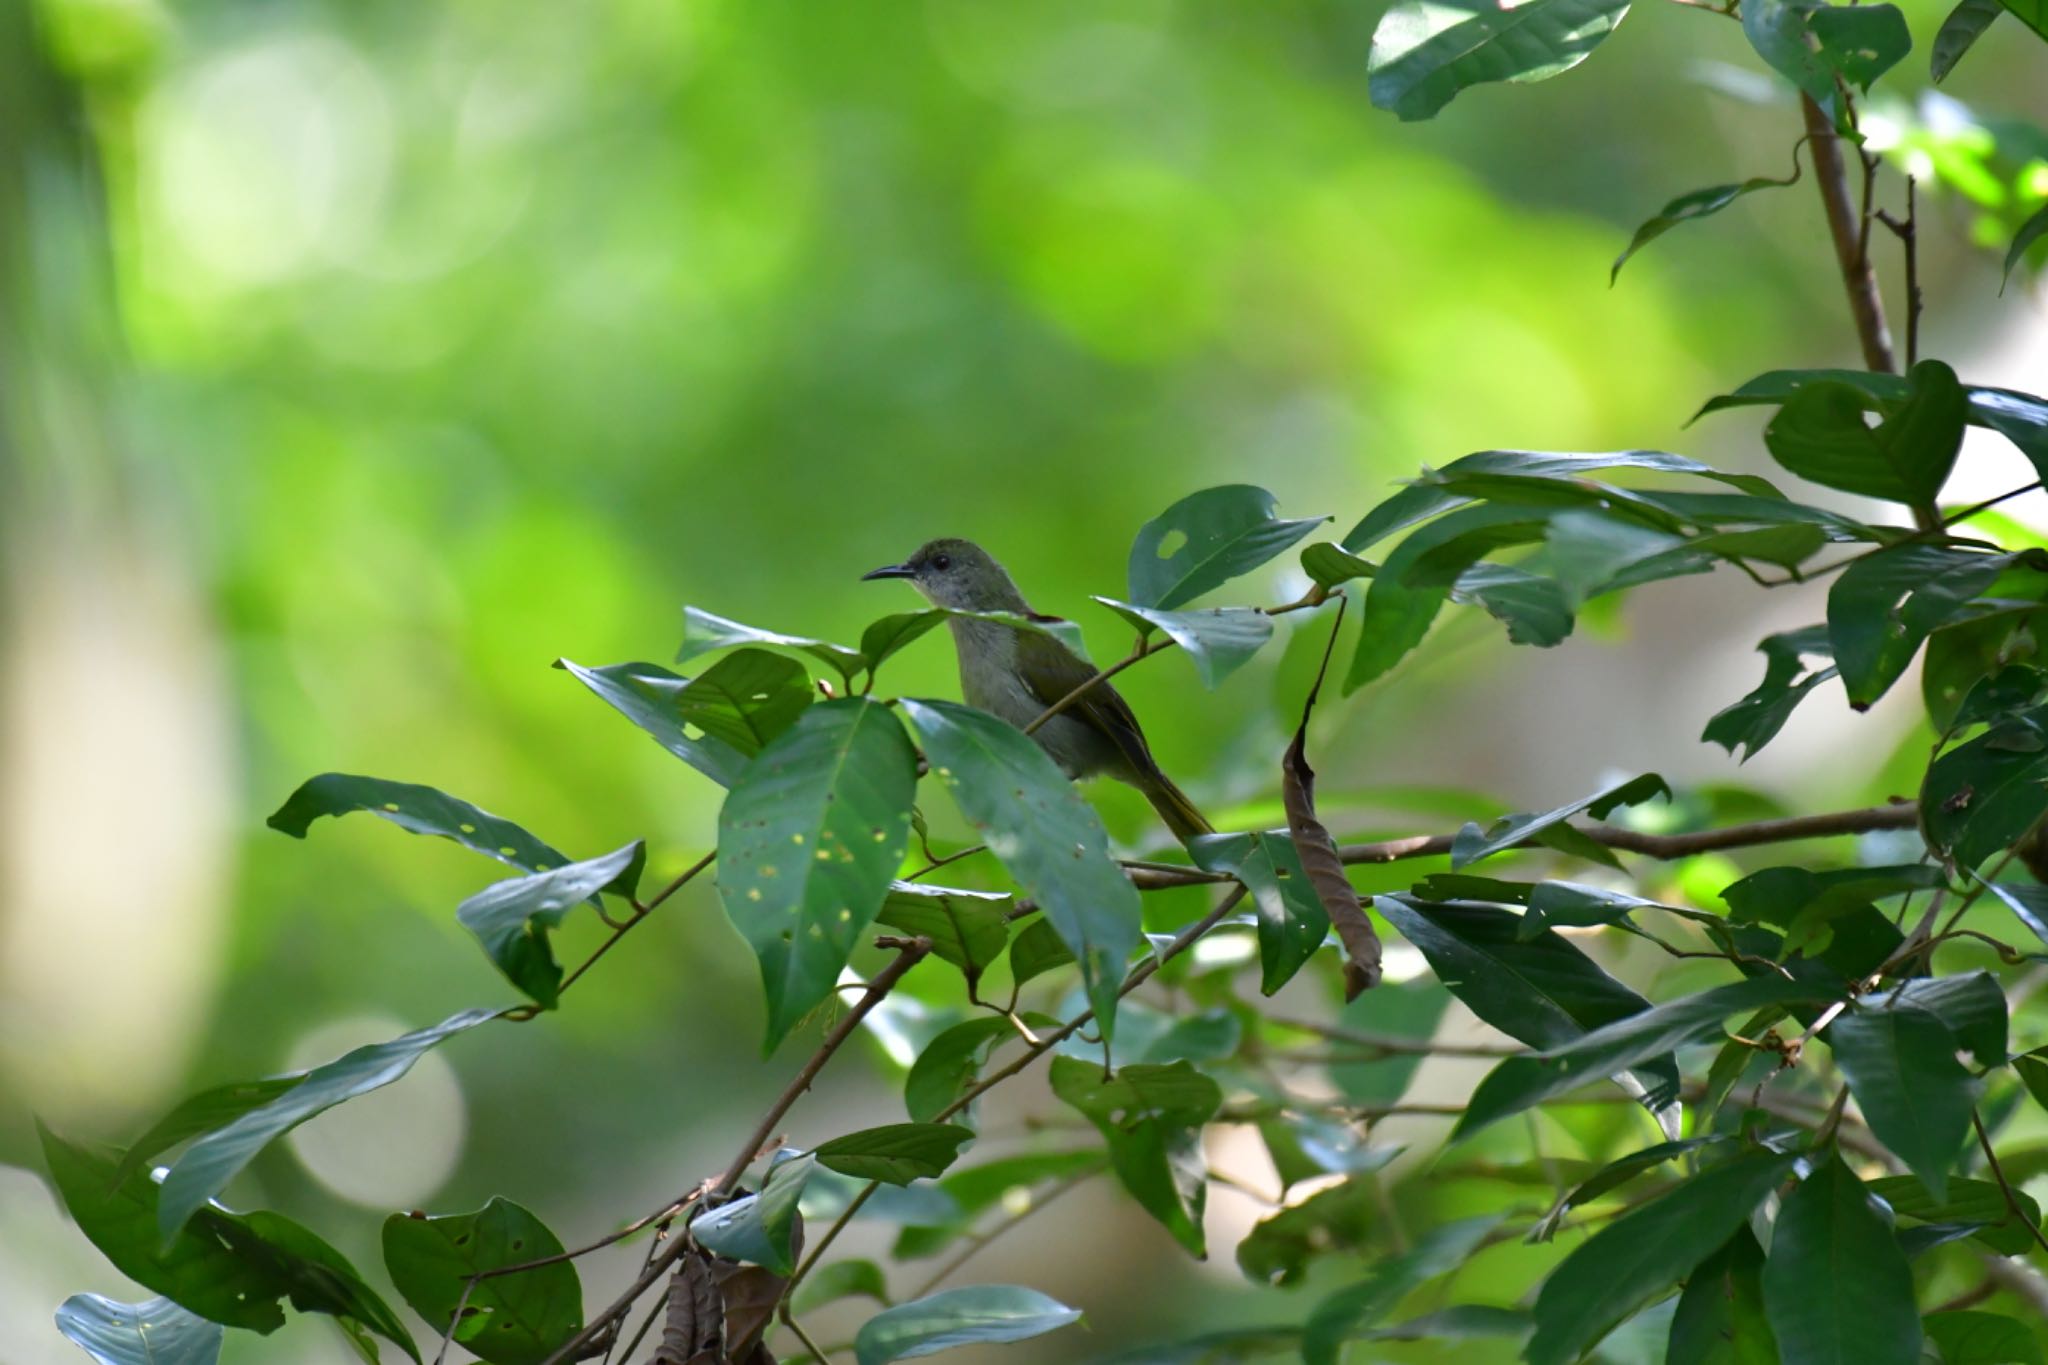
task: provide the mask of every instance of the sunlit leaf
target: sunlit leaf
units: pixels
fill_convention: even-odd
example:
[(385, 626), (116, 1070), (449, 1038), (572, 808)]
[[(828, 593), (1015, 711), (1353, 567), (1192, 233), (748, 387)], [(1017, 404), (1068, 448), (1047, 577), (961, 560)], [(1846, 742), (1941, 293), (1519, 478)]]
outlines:
[(564, 1249), (556, 1235), (528, 1209), (496, 1196), (474, 1213), (437, 1216), (394, 1214), (382, 1226), (383, 1257), (395, 1288), (431, 1327), (493, 1365), (539, 1365), (583, 1326), (582, 1288), (573, 1262), (561, 1261), (512, 1274), (471, 1280), (480, 1273), (560, 1255)]
[(1816, 40), (1819, 56), (1847, 82), (1867, 92), (1873, 83), (1905, 57), (1911, 48), (1911, 36), (1903, 14), (1894, 4), (1879, 3), (1848, 6), (1817, 4), (1808, 12), (1807, 27)]
[(972, 988), (984, 970), (1000, 957), (1009, 940), (1008, 910), (1014, 899), (1007, 893), (950, 888), (900, 880), (892, 882), (875, 921), (908, 935), (930, 938), (933, 954), (961, 969)]
[(690, 1224), (690, 1234), (702, 1247), (728, 1258), (762, 1266), (780, 1275), (791, 1274), (800, 1233), (799, 1200), (816, 1162), (808, 1155), (784, 1161), (771, 1171), (760, 1193), (742, 1196), (698, 1215)]
[(677, 698), (690, 681), (654, 664), (634, 662), (591, 668), (561, 658), (556, 663), (658, 742), (662, 747), (723, 787), (730, 787), (745, 767), (748, 755), (725, 741), (709, 734), (692, 735), (685, 731)]
[(1036, 1337), (1078, 1321), (1082, 1313), (1032, 1289), (1003, 1285), (986, 1285), (944, 1290), (883, 1311), (863, 1324), (855, 1338), (857, 1365), (884, 1365), (891, 1361), (929, 1355), (958, 1346), (1019, 1341)]
[(2034, 244), (2048, 234), (2048, 204), (2033, 213), (2018, 229), (2004, 259), (2003, 276), (2008, 280), (2012, 271)]
[(314, 819), (365, 810), (414, 833), (443, 837), (528, 873), (564, 866), (572, 860), (518, 826), (429, 786), (329, 772), (306, 781), (266, 820), (269, 828), (303, 839)]
[(645, 843), (637, 840), (612, 853), (543, 872), (499, 882), (468, 898), (458, 908), (457, 919), (475, 934), (489, 957), (513, 984), (544, 1008), (555, 1007), (563, 975), (547, 935), (571, 910), (603, 889), (624, 896), (632, 896), (645, 860)]
[(796, 722), (815, 695), (809, 675), (800, 662), (764, 649), (742, 648), (722, 658), (673, 694), (674, 709), (681, 722), (728, 744), (745, 756), (755, 755)]
[(1268, 562), (1329, 518), (1278, 519), (1276, 498), (1266, 490), (1248, 485), (1228, 485), (1202, 490), (1179, 501), (1139, 530), (1129, 555), (1129, 601), (1143, 607), (1171, 611)]
[(1173, 611), (1142, 607), (1099, 596), (1094, 599), (1113, 610), (1144, 633), (1156, 628), (1179, 645), (1192, 661), (1204, 685), (1212, 689), (1260, 650), (1273, 634), (1272, 618), (1260, 609), (1241, 607), (1226, 607)]
[(1629, 7), (1625, 0), (1534, 0), (1507, 10), (1477, 3), (1429, 4), (1405, 0), (1385, 13), (1376, 28), (1368, 61), (1368, 90), (1374, 106), (1394, 112), (1404, 121), (1431, 118), (1461, 91), (1478, 84), (1501, 81), (1530, 82), (1550, 78), (1578, 64), (1621, 22)]
[(56, 1324), (63, 1335), (103, 1365), (214, 1365), (219, 1356), (224, 1335), (222, 1326), (185, 1310), (166, 1297), (139, 1303), (123, 1303), (95, 1294), (77, 1294), (66, 1300), (56, 1312)]
[(1717, 213), (1742, 197), (1759, 190), (1785, 187), (1795, 182), (1791, 179), (1781, 180), (1764, 177), (1753, 177), (1742, 182), (1714, 186), (1692, 191), (1674, 198), (1638, 227), (1628, 245), (1611, 265), (1610, 280), (1617, 278), (1621, 268), (1630, 257), (1661, 235), (1679, 225)]
[(685, 634), (674, 660), (680, 664), (711, 651), (738, 645), (758, 645), (791, 649), (819, 659), (835, 669), (850, 687), (851, 680), (866, 664), (859, 650), (827, 641), (782, 633), (746, 625), (691, 606), (685, 608)]

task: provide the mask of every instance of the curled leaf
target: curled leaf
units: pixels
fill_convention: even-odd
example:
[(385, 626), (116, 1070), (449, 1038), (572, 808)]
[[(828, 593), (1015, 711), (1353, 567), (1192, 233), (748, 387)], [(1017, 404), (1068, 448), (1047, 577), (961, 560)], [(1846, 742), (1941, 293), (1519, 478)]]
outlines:
[(1327, 670), (1331, 650), (1341, 626), (1343, 604), (1341, 600), (1315, 681), (1304, 703), (1301, 721), (1282, 761), (1282, 797), (1288, 828), (1305, 872), (1338, 935), (1346, 956), (1345, 977), (1347, 1001), (1378, 984), (1381, 978), (1382, 946), (1360, 899), (1349, 880), (1331, 834), (1317, 817), (1314, 802), (1314, 772), (1305, 758), (1306, 729)]

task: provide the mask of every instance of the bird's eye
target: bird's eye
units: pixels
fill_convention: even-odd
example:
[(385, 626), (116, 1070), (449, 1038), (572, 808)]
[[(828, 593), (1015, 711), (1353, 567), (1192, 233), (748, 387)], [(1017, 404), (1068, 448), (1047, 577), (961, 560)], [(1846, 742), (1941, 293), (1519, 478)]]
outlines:
[(951, 567), (951, 560), (949, 556), (942, 554), (933, 558), (930, 562), (933, 569), (940, 572), (946, 572)]

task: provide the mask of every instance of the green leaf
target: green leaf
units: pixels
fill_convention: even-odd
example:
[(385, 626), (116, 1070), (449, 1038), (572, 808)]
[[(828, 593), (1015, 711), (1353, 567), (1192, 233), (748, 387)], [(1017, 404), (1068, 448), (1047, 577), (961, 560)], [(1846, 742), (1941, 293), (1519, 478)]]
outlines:
[(2018, 229), (2004, 259), (2003, 279), (2008, 280), (2012, 271), (2032, 245), (2048, 234), (2048, 204), (2033, 213)]
[(876, 921), (907, 935), (929, 937), (935, 955), (961, 969), (971, 989), (976, 986), (984, 970), (1000, 956), (1009, 942), (1007, 907), (1013, 898), (1007, 893), (942, 887), (900, 880), (892, 882)]
[(871, 676), (880, 665), (894, 654), (928, 633), (948, 617), (946, 612), (935, 607), (887, 616), (873, 622), (863, 631), (860, 650)]
[(677, 651), (674, 662), (682, 663), (712, 651), (737, 645), (760, 645), (794, 650), (819, 659), (835, 669), (850, 689), (852, 678), (864, 668), (866, 663), (861, 651), (823, 640), (784, 634), (746, 625), (693, 607), (685, 607), (685, 636)]
[(1302, 1357), (1305, 1365), (1337, 1365), (1344, 1343), (1371, 1330), (1419, 1286), (1468, 1262), (1500, 1221), (1499, 1215), (1484, 1215), (1437, 1224), (1422, 1234), (1409, 1251), (1379, 1260), (1367, 1272), (1365, 1278), (1322, 1299), (1311, 1312), (1303, 1330)]
[(899, 1185), (941, 1175), (958, 1156), (960, 1146), (974, 1136), (972, 1130), (962, 1126), (925, 1122), (915, 1122), (864, 1129), (823, 1143), (812, 1153), (822, 1165), (847, 1176)]
[(748, 755), (710, 734), (692, 736), (685, 731), (677, 698), (689, 681), (652, 663), (634, 662), (591, 668), (560, 658), (555, 665), (571, 673), (588, 688), (657, 741), (662, 747), (723, 787), (731, 787), (745, 767)]
[(1834, 83), (1834, 70), (1810, 41), (1809, 16), (1816, 7), (1814, 0), (1745, 0), (1739, 13), (1745, 35), (1754, 50), (1771, 66), (1817, 103), (1834, 121), (1839, 119)]
[(1541, 540), (1550, 509), (1489, 503), (1457, 510), (1411, 533), (1389, 556), (1367, 590), (1358, 648), (1343, 684), (1348, 692), (1383, 675), (1419, 644), (1462, 574), (1494, 549)]
[(1730, 1015), (1770, 1005), (1826, 1003), (1834, 994), (1825, 988), (1772, 975), (1740, 981), (1669, 1002), (1613, 1022), (1539, 1054), (1506, 1058), (1479, 1083), (1452, 1133), (1453, 1140), (1463, 1139), (1489, 1124), (1595, 1080), (1604, 1079), (1720, 1033), (1722, 1022)]
[(1206, 1254), (1202, 1221), (1206, 1198), (1207, 1171), (1199, 1133), (1223, 1102), (1218, 1084), (1183, 1060), (1170, 1065), (1132, 1064), (1106, 1078), (1099, 1064), (1059, 1055), (1051, 1063), (1051, 1087), (1057, 1096), (1091, 1120), (1108, 1143), (1113, 1167), (1126, 1190), (1196, 1258)]
[(1329, 518), (1277, 519), (1277, 499), (1267, 490), (1249, 485), (1228, 485), (1202, 490), (1180, 500), (1140, 529), (1130, 550), (1128, 601), (1143, 607), (1167, 610), (1179, 607), (1268, 562)]
[(289, 1091), (303, 1082), (307, 1073), (299, 1072), (254, 1081), (234, 1082), (204, 1091), (182, 1102), (132, 1144), (121, 1159), (112, 1183), (119, 1184), (146, 1168), (153, 1157), (196, 1136), (220, 1128)]
[(1082, 1314), (1037, 1291), (1017, 1286), (983, 1285), (941, 1291), (886, 1310), (865, 1322), (856, 1336), (855, 1349), (858, 1365), (882, 1365), (886, 1362), (932, 1354), (958, 1346), (1019, 1341), (1036, 1337), (1078, 1321)]
[(889, 1298), (883, 1271), (876, 1262), (863, 1258), (846, 1258), (828, 1263), (815, 1269), (800, 1285), (792, 1296), (791, 1309), (798, 1315), (806, 1314), (826, 1304), (850, 1297), (868, 1297), (887, 1305)]
[(122, 1274), (206, 1319), (267, 1334), (285, 1321), (278, 1299), (288, 1297), (295, 1309), (352, 1320), (396, 1343), (416, 1362), (419, 1358), (405, 1328), (341, 1255), (308, 1230), (274, 1213), (235, 1214), (216, 1206), (201, 1209), (169, 1240), (160, 1235), (159, 1187), (142, 1171), (117, 1180), (114, 1160), (65, 1141), (39, 1125), (46, 1162), (67, 1209), (84, 1234)]
[[(1880, 412), (1895, 413), (1906, 404), (1913, 391), (1905, 377), (1858, 370), (1813, 369), (1772, 371), (1752, 379), (1733, 392), (1711, 398), (1692, 419), (1728, 408), (1757, 405), (1783, 405), (1804, 391), (1824, 385), (1843, 384), (1860, 391)], [(2003, 434), (2035, 464), (2037, 471), (2048, 475), (2048, 400), (2018, 391), (1969, 385), (1966, 389), (1968, 423)]]
[(1458, 576), (1451, 593), (1452, 600), (1477, 604), (1505, 626), (1511, 643), (1539, 647), (1552, 647), (1570, 636), (1576, 622), (1567, 594), (1556, 581), (1511, 565), (1480, 563)]
[(1825, 1036), (1872, 1133), (1903, 1161), (1938, 1200), (1945, 1197), (1949, 1172), (1969, 1131), (1971, 1113), (1984, 1085), (1956, 1060), (1957, 1039), (1941, 1020), (1926, 1010), (1903, 1004), (1890, 1008), (1858, 1008), (1835, 1020)]
[(905, 1082), (904, 1099), (909, 1116), (919, 1123), (929, 1122), (971, 1088), (994, 1046), (1003, 1038), (1016, 1035), (1016, 1029), (1006, 1017), (984, 1016), (971, 1018), (946, 1029), (926, 1045), (912, 1065)]
[(267, 821), (270, 828), (303, 839), (316, 818), (366, 810), (413, 833), (443, 837), (528, 873), (564, 866), (572, 860), (522, 828), (431, 787), (330, 772), (305, 781)]
[(1737, 923), (1768, 923), (1781, 928), (1792, 928), (1802, 920), (1812, 921), (1839, 917), (1843, 913), (1891, 896), (1945, 886), (1945, 879), (1939, 870), (1923, 863), (1875, 867), (1856, 867), (1819, 871), (1797, 866), (1767, 867), (1726, 886), (1721, 893)]
[(1860, 1365), (1919, 1365), (1922, 1330), (1914, 1301), (1914, 1276), (1893, 1234), (1891, 1219), (1876, 1206), (1860, 1180), (1831, 1149), (1816, 1158), (1813, 1170), (1784, 1201), (1774, 1226), (1763, 1285), (1765, 1307), (1780, 1350), (1788, 1360), (1856, 1362)]
[(1672, 560), (1672, 551), (1683, 551), (1687, 543), (1682, 536), (1643, 526), (1627, 520), (1587, 510), (1570, 510), (1558, 513), (1551, 521), (1546, 535), (1547, 563), (1572, 608), (1617, 587), (1634, 585), (1636, 568), (1662, 560), (1675, 572), (1699, 572), (1713, 567), (1705, 555)]
[(1761, 1276), (1765, 1255), (1753, 1232), (1746, 1226), (1738, 1229), (1723, 1247), (1691, 1272), (1671, 1321), (1665, 1365), (1779, 1365), (1780, 1357), (1764, 1311)]
[(1937, 1198), (1913, 1175), (1880, 1178), (1867, 1182), (1869, 1191), (1885, 1201), (1898, 1217), (1929, 1225), (1962, 1225), (1972, 1228), (1977, 1239), (2006, 1255), (2024, 1254), (2036, 1245), (2026, 1222), (2039, 1223), (2040, 1211), (2035, 1200), (2022, 1190), (2013, 1191), (2025, 1217), (2015, 1216), (2003, 1189), (1993, 1181), (1958, 1178), (1949, 1179), (1944, 1198)]
[(1931, 79), (1939, 85), (2004, 8), (1998, 0), (1962, 0), (1943, 22), (1933, 41), (1930, 69)]
[(2003, 0), (2004, 7), (2042, 38), (2048, 41), (2048, 4), (2040, 0)]
[(1856, 558), (1836, 580), (1829, 593), (1827, 614), (1831, 649), (1853, 709), (1862, 711), (1885, 693), (1904, 672), (1929, 634), (1955, 619), (2015, 561), (2013, 556), (1988, 554), (1926, 544), (1901, 544)]
[(1618, 807), (1642, 804), (1656, 795), (1671, 800), (1669, 785), (1657, 774), (1644, 774), (1547, 812), (1518, 814), (1502, 817), (1483, 831), (1476, 822), (1466, 824), (1455, 838), (1451, 858), (1453, 868), (1462, 868), (1510, 848), (1583, 811), (1601, 820)]
[(1256, 1224), (1238, 1245), (1236, 1256), (1239, 1267), (1250, 1280), (1259, 1285), (1286, 1287), (1300, 1282), (1314, 1259), (1351, 1253), (1367, 1246), (1384, 1219), (1382, 1193), (1368, 1180), (1352, 1179), (1319, 1191), (1299, 1203), (1287, 1207)]
[(1617, 278), (1624, 262), (1650, 242), (1678, 225), (1717, 213), (1745, 195), (1764, 189), (1784, 187), (1794, 183), (1794, 179), (1778, 180), (1766, 177), (1754, 177), (1738, 183), (1719, 185), (1692, 191), (1671, 200), (1656, 214), (1639, 226), (1627, 247), (1613, 262), (1610, 272), (1610, 282)]
[(1285, 830), (1196, 836), (1188, 845), (1192, 858), (1203, 870), (1228, 873), (1245, 883), (1255, 906), (1261, 963), (1261, 993), (1270, 996), (1287, 983), (1325, 942), (1330, 926), (1329, 917), (1301, 865), (1299, 855)]
[(908, 846), (910, 810), (915, 796), (916, 754), (902, 728), (883, 706), (857, 696), (817, 703), (754, 759), (726, 798), (719, 819), (718, 889), (728, 915), (758, 957), (767, 1003), (767, 1044), (772, 1050), (804, 1016), (829, 997), (861, 936), (883, 906)]
[(796, 722), (815, 696), (810, 676), (799, 661), (763, 649), (743, 648), (727, 656), (674, 693), (674, 712), (685, 726), (693, 726), (751, 758)]
[(1800, 702), (1814, 687), (1838, 675), (1833, 666), (1807, 671), (1802, 659), (1806, 656), (1828, 657), (1829, 645), (1824, 627), (1814, 627), (1767, 636), (1757, 647), (1766, 655), (1766, 675), (1758, 687), (1739, 701), (1715, 714), (1702, 732), (1702, 741), (1718, 743), (1732, 755), (1740, 748), (1745, 763), (1776, 736)]
[(1062, 941), (1080, 962), (1084, 983), (1103, 1038), (1111, 1038), (1125, 960), (1141, 938), (1139, 894), (1109, 854), (1106, 834), (1097, 814), (1036, 743), (996, 717), (953, 702), (904, 699), (901, 707), (924, 742), (927, 757), (970, 822), (980, 831), (1025, 896), (1037, 901)]
[(1924, 1320), (1925, 1337), (1939, 1352), (1941, 1365), (2042, 1365), (2043, 1357), (2038, 1339), (2025, 1324), (2003, 1315), (1977, 1311), (1954, 1311), (1929, 1314)]
[(1058, 642), (1083, 661), (1089, 658), (1083, 633), (1076, 623), (1058, 617), (1022, 614), (1005, 611), (980, 611), (946, 607), (926, 607), (913, 612), (890, 616), (871, 624), (863, 634), (862, 652), (871, 670), (899, 650), (942, 622), (953, 618), (993, 622), (1030, 634), (1043, 636)]
[(1983, 735), (1944, 753), (1928, 769), (1921, 795), (1921, 826), (1930, 846), (1948, 857), (1958, 869), (1974, 869), (1991, 856), (2015, 844), (2048, 810), (2048, 733), (2042, 725), (2048, 714), (2037, 710), (1996, 725)]
[(498, 882), (471, 896), (458, 907), (457, 919), (475, 934), (490, 959), (513, 984), (542, 1007), (552, 1009), (557, 1003), (563, 972), (555, 958), (547, 935), (573, 908), (604, 890), (631, 897), (645, 862), (645, 842), (636, 840), (612, 853), (543, 872)]
[(1548, 79), (1578, 64), (1617, 26), (1628, 11), (1626, 0), (1533, 0), (1511, 9), (1499, 9), (1465, 0), (1460, 4), (1440, 5), (1404, 0), (1384, 13), (1374, 33), (1368, 60), (1368, 89), (1373, 106), (1396, 113), (1404, 122), (1431, 118), (1462, 91), (1478, 84), (1505, 81), (1524, 83)]
[(1234, 1055), (1242, 1040), (1242, 1027), (1235, 1014), (1226, 1009), (1216, 1008), (1180, 1017), (1147, 1044), (1137, 1059), (1141, 1062), (1163, 1064), (1179, 1061), (1202, 1062), (1222, 1061)]
[(1926, 360), (1912, 367), (1907, 398), (1873, 429), (1863, 416), (1872, 403), (1864, 391), (1848, 384), (1824, 382), (1804, 386), (1789, 398), (1764, 430), (1765, 442), (1774, 458), (1789, 471), (1830, 488), (1918, 507), (1931, 507), (1955, 462), (1967, 416), (1968, 400), (1952, 369), (1940, 361)]
[(1820, 58), (1849, 83), (1867, 92), (1874, 82), (1909, 54), (1912, 39), (1904, 17), (1896, 5), (1881, 3), (1850, 6), (1818, 4), (1808, 12), (1807, 27), (1817, 41)]
[(386, 1042), (360, 1047), (331, 1062), (309, 1070), (300, 1083), (194, 1142), (171, 1166), (163, 1182), (158, 1210), (160, 1238), (169, 1243), (194, 1213), (221, 1192), (229, 1181), (274, 1138), (331, 1107), (401, 1079), (422, 1054), (444, 1041), (502, 1013), (493, 1007), (464, 1010), (439, 1024)]
[(1524, 1240), (1530, 1243), (1546, 1242), (1554, 1237), (1566, 1214), (1576, 1208), (1581, 1208), (1600, 1196), (1673, 1159), (1727, 1139), (1717, 1134), (1695, 1138), (1662, 1142), (1613, 1161), (1561, 1196), (1547, 1213), (1533, 1225)]
[(218, 1359), (225, 1332), (221, 1325), (188, 1312), (166, 1297), (135, 1304), (118, 1302), (95, 1294), (76, 1294), (65, 1301), (56, 1312), (56, 1324), (63, 1335), (103, 1365), (213, 1365)]
[(2014, 1068), (2028, 1092), (2043, 1109), (2048, 1109), (2048, 1051), (2037, 1050), (2013, 1059)]
[(1009, 957), (1013, 984), (1019, 987), (1047, 972), (1076, 962), (1074, 954), (1068, 949), (1055, 928), (1048, 920), (1042, 917), (1031, 920), (1015, 937), (1010, 944)]
[(2003, 988), (1989, 972), (1979, 970), (1971, 973), (1912, 979), (1899, 986), (1889, 1000), (1927, 1010), (1947, 1025), (1958, 1043), (1984, 1067), (2000, 1066), (2007, 1060), (2008, 1032), (2008, 1008)]
[(400, 1295), (438, 1333), (451, 1333), (455, 1342), (492, 1365), (539, 1365), (583, 1326), (582, 1285), (572, 1262), (562, 1261), (509, 1275), (472, 1280), (477, 1274), (561, 1254), (564, 1249), (556, 1235), (528, 1209), (496, 1196), (477, 1212), (440, 1216), (394, 1214), (383, 1223), (382, 1242), (385, 1264)]
[(1693, 1270), (1734, 1232), (1793, 1169), (1794, 1155), (1755, 1151), (1710, 1168), (1610, 1223), (1574, 1250), (1546, 1279), (1534, 1305), (1537, 1329), (1525, 1352), (1532, 1365), (1568, 1365), (1644, 1304)]
[(1300, 554), (1302, 567), (1312, 580), (1325, 589), (1332, 588), (1348, 581), (1376, 576), (1378, 566), (1353, 554), (1334, 544), (1319, 542), (1305, 547)]
[(1143, 634), (1155, 628), (1177, 643), (1192, 660), (1205, 687), (1213, 690), (1223, 679), (1255, 655), (1273, 635), (1272, 618), (1258, 608), (1224, 607), (1193, 610), (1169, 611), (1137, 606), (1099, 595), (1093, 599), (1115, 611)]
[(800, 1196), (816, 1162), (813, 1156), (807, 1155), (782, 1162), (771, 1171), (762, 1190), (733, 1200), (701, 1214), (690, 1222), (690, 1233), (704, 1248), (727, 1258), (764, 1266), (778, 1275), (788, 1276), (794, 1268), (794, 1248)]

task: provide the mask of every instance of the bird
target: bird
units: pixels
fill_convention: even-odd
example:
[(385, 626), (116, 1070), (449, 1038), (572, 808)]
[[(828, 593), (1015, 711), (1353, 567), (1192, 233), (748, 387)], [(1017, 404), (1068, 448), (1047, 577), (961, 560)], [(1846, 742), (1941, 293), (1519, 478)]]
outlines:
[[(1106, 775), (1133, 787), (1148, 800), (1171, 831), (1181, 841), (1213, 832), (1213, 826), (1158, 766), (1131, 707), (1108, 681), (1099, 681), (1029, 734), (1070, 780)], [(956, 646), (964, 701), (1022, 730), (1097, 673), (1092, 666), (1051, 635), (989, 620), (955, 615), (947, 620)], [(904, 561), (865, 573), (862, 580), (905, 579), (935, 606), (973, 612), (1005, 612), (1043, 622), (1061, 619), (1034, 612), (1002, 565), (978, 545), (961, 538), (931, 539)]]

